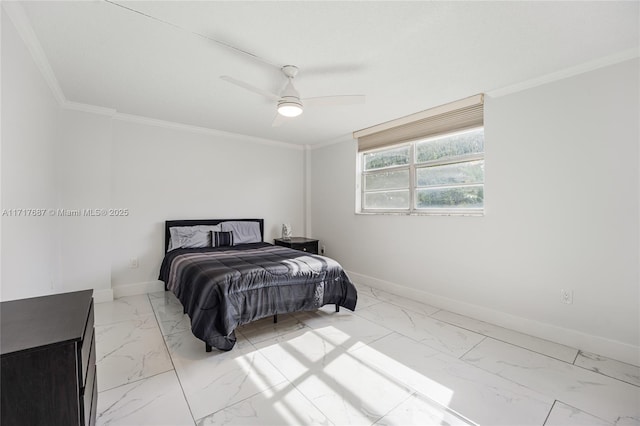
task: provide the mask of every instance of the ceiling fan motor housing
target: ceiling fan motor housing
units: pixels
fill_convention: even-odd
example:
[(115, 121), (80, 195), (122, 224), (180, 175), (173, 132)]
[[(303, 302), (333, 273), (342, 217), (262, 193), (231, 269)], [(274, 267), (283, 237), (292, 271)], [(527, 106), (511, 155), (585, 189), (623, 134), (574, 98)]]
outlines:
[(277, 109), (279, 114), (288, 117), (295, 117), (303, 113), (303, 105), (300, 99), (299, 93), (292, 84), (293, 79), (298, 70), (296, 66), (283, 66), (283, 72), (287, 75), (288, 79), (287, 83), (281, 94)]
[(299, 70), (297, 66), (291, 65), (286, 65), (281, 68), (281, 69), (284, 74), (289, 78), (294, 78), (297, 74)]

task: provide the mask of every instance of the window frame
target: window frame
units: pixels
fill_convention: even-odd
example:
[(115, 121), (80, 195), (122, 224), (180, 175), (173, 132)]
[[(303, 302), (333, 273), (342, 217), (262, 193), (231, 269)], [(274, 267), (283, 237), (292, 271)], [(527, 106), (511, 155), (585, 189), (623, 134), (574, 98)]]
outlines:
[[(442, 208), (438, 207), (424, 208), (417, 208), (417, 191), (422, 187), (418, 186), (417, 177), (417, 170), (423, 168), (473, 162), (474, 161), (485, 161), (485, 154), (484, 143), (482, 153), (474, 153), (417, 163), (417, 144), (426, 141), (470, 132), (482, 129), (484, 138), (484, 125), (427, 137), (367, 150), (359, 151), (357, 155), (356, 213), (367, 215), (406, 215), (483, 216), (485, 208), (485, 199), (483, 195), (482, 207), (452, 207)], [(365, 179), (367, 175), (382, 171), (393, 171), (409, 169), (409, 180), (408, 184), (409, 196), (409, 208), (388, 209), (364, 208), (364, 201), (367, 193), (372, 193), (377, 191), (366, 191)], [(409, 163), (404, 165), (394, 165), (371, 170), (365, 170), (365, 155), (371, 153), (385, 151), (398, 148), (409, 145)], [(479, 183), (459, 184), (433, 186), (437, 188), (475, 186)], [(484, 195), (485, 177), (483, 172), (482, 186)], [(383, 189), (378, 192), (388, 192)]]

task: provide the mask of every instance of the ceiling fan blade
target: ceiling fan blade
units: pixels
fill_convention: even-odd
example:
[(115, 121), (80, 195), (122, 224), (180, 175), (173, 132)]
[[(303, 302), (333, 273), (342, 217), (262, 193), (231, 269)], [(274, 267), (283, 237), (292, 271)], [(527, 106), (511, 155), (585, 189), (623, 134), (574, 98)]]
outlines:
[(284, 123), (290, 119), (278, 113), (277, 112), (272, 123), (272, 127), (279, 127)]
[(221, 76), (220, 78), (225, 81), (238, 86), (255, 93), (264, 96), (269, 99), (275, 101), (279, 101), (281, 97), (277, 95), (265, 90), (261, 89), (243, 81), (234, 78), (229, 76)]
[(365, 103), (366, 98), (365, 95), (342, 95), (338, 96), (333, 96), (317, 97), (302, 99), (303, 104), (306, 106), (328, 106), (349, 105), (360, 104)]
[(304, 67), (303, 73), (305, 78), (312, 76), (325, 76), (328, 74), (349, 74), (364, 70), (363, 64), (357, 63), (343, 63), (343, 64), (327, 66), (322, 66)]

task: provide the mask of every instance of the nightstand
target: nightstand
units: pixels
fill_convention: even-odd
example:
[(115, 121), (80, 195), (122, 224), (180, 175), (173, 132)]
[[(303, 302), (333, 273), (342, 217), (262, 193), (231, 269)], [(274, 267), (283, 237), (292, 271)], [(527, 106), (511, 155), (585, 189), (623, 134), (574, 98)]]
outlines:
[(318, 254), (318, 240), (301, 237), (291, 237), (290, 239), (286, 239), (278, 238), (274, 240), (275, 245), (287, 247), (298, 250), (306, 252), (313, 254)]

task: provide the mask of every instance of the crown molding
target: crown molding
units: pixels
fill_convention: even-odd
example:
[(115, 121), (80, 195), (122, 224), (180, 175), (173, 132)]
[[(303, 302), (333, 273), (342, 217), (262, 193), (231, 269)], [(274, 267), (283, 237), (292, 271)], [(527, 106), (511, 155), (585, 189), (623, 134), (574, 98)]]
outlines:
[(223, 131), (215, 129), (191, 125), (136, 115), (118, 112), (116, 109), (69, 101), (65, 101), (61, 106), (63, 109), (89, 113), (107, 116), (114, 120), (165, 128), (168, 129), (223, 138), (263, 144), (298, 150), (305, 150), (304, 145), (293, 144), (285, 142), (269, 139)]
[(495, 98), (518, 92), (581, 74), (601, 68), (634, 59), (640, 57), (640, 49), (636, 48), (626, 50), (604, 57), (572, 67), (561, 70), (519, 83), (501, 88), (496, 89), (485, 92), (489, 97)]
[(2, 1), (2, 8), (13, 23), (20, 36), (23, 40), (35, 63), (49, 87), (58, 104), (62, 106), (66, 101), (64, 94), (45, 54), (20, 2), (16, 1)]
[(116, 109), (97, 106), (94, 105), (75, 102), (65, 100), (61, 106), (64, 110), (69, 110), (90, 113), (94, 114), (103, 115), (110, 117), (114, 117), (117, 113)]
[(300, 150), (304, 150), (304, 145), (294, 144), (270, 139), (224, 131), (210, 128), (202, 127), (157, 119), (141, 116), (116, 112), (112, 119), (133, 123), (141, 124), (194, 133), (241, 141), (242, 142), (251, 142), (291, 149)]
[(350, 134), (345, 134), (338, 137), (320, 143), (307, 145), (310, 150), (314, 150), (324, 148), (336, 144), (348, 142), (354, 142), (355, 140), (352, 133), (348, 133)]
[[(0, 1), (2, 8), (7, 14), (13, 23), (60, 107), (64, 109), (103, 115), (120, 120), (190, 132), (253, 142), (299, 150), (310, 149), (314, 150), (335, 144), (354, 140), (352, 135), (342, 135), (334, 139), (316, 144), (303, 145), (234, 133), (146, 117), (120, 113), (116, 109), (69, 101), (65, 96), (37, 37), (21, 4), (17, 1)], [(640, 49), (634, 48), (611, 55), (516, 84), (488, 91), (484, 93), (491, 97), (499, 97), (514, 93), (622, 62), (640, 57)]]
[(25, 44), (58, 104), (62, 109), (106, 116), (112, 119), (195, 133), (248, 142), (257, 143), (302, 151), (306, 148), (302, 145), (252, 136), (223, 131), (215, 129), (196, 126), (135, 115), (120, 113), (117, 109), (71, 101), (66, 98), (41, 45), (20, 2), (16, 1), (1, 1), (3, 10), (7, 13)]
[[(639, 58), (640, 52), (640, 48), (634, 48), (626, 50), (572, 67), (561, 70), (519, 83), (501, 88), (488, 91), (483, 94), (492, 98), (499, 97), (518, 92), (567, 78), (612, 65)], [(340, 136), (337, 138), (316, 144), (308, 145), (309, 149), (313, 150), (322, 148), (339, 143), (355, 140), (352, 134)]]
[(61, 105), (63, 109), (89, 113), (107, 116), (115, 120), (175, 130), (211, 136), (248, 142), (252, 142), (298, 150), (304, 150), (306, 146), (269, 139), (223, 131), (215, 129), (191, 125), (136, 115), (118, 112), (116, 109), (69, 101), (66, 101)]

